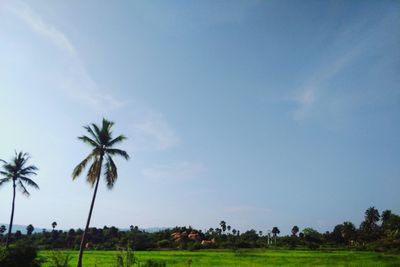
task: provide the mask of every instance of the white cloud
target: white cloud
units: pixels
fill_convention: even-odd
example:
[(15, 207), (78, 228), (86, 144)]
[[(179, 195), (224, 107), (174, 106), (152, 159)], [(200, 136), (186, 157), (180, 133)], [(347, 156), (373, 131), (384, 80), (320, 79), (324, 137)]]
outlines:
[(54, 27), (43, 20), (40, 15), (30, 8), (26, 3), (18, 1), (10, 2), (9, 9), (15, 15), (26, 23), (32, 30), (41, 35), (50, 41), (61, 49), (66, 51), (72, 56), (76, 56), (76, 51), (74, 47), (65, 35)]
[(31, 30), (33, 32), (41, 36), (60, 50), (64, 58), (65, 66), (62, 67), (62, 80), (56, 80), (57, 84), (68, 93), (71, 97), (75, 98), (96, 109), (113, 109), (121, 107), (125, 105), (128, 101), (122, 101), (117, 99), (111, 95), (102, 91), (90, 75), (79, 57), (77, 50), (72, 43), (64, 33), (46, 21), (35, 11), (27, 4), (21, 1), (9, 1), (11, 2), (6, 2), (5, 9), (25, 23)]
[(198, 178), (201, 173), (205, 171), (205, 167), (202, 163), (185, 161), (179, 161), (166, 164), (162, 164), (156, 165), (146, 168), (141, 171), (142, 176), (147, 180), (157, 182), (164, 182), (179, 181), (177, 182), (192, 180)]
[(151, 111), (144, 114), (132, 128), (133, 144), (134, 145), (133, 149), (138, 150), (165, 150), (169, 148), (173, 147), (180, 143), (180, 139), (173, 130), (167, 122), (163, 115), (157, 112)]

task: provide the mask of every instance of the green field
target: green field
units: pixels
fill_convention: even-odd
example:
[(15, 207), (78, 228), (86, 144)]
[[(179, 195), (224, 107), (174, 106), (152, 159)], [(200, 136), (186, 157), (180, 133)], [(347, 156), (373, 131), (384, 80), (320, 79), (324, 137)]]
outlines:
[[(280, 250), (250, 251), (237, 252), (227, 251), (200, 251), (196, 252), (178, 251), (139, 251), (134, 253), (141, 264), (150, 259), (167, 263), (167, 266), (190, 266), (194, 267), (205, 266), (252, 266), (256, 267), (261, 266), (400, 266), (400, 255), (396, 254), (388, 254), (372, 252), (338, 251), (302, 251)], [(97, 267), (114, 266), (116, 255), (120, 252), (116, 251), (86, 251), (84, 255), (84, 267), (90, 267), (95, 266)], [(69, 253), (73, 258), (71, 261), (73, 267), (76, 263), (78, 251), (65, 251), (65, 253)], [(42, 251), (39, 256), (47, 258), (51, 253), (51, 251)], [(48, 263), (43, 266), (52, 266)]]

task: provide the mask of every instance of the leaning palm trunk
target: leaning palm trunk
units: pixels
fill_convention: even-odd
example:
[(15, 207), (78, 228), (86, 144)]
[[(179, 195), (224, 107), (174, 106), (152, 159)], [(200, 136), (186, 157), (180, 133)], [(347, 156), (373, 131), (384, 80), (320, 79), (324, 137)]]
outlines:
[(82, 259), (85, 246), (86, 239), (86, 235), (88, 231), (90, 223), (92, 213), (96, 197), (99, 183), (100, 178), (101, 174), (101, 168), (103, 160), (103, 155), (101, 155), (100, 160), (99, 168), (97, 179), (91, 204), (87, 221), (86, 226), (81, 239), (80, 249), (77, 267), (82, 267)]
[(8, 235), (6, 241), (6, 248), (8, 248), (10, 240), (11, 240), (11, 236), (12, 230), (13, 221), (15, 205), (16, 187), (15, 180), (13, 180), (13, 193), (12, 208), (10, 221)]

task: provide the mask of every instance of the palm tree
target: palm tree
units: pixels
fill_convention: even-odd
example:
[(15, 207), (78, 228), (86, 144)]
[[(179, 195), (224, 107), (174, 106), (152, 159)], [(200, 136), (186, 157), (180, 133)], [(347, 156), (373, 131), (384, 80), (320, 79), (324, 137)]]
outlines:
[(53, 221), (55, 222), (52, 223), (53, 233), (57, 225), (57, 222)]
[(279, 228), (275, 226), (274, 228), (273, 226), (272, 232), (275, 240), (275, 244), (276, 246), (276, 242), (277, 236), (280, 232)]
[(292, 236), (296, 237), (298, 232), (299, 232), (299, 227), (295, 225), (295, 227), (294, 225), (291, 231), (292, 235)]
[(33, 225), (31, 224), (30, 224), (26, 227), (27, 233), (27, 235), (31, 235), (33, 233), (34, 229)]
[(4, 160), (0, 160), (3, 164), (0, 175), (4, 177), (0, 179), (0, 186), (11, 181), (13, 185), (13, 193), (12, 208), (9, 228), (8, 231), (8, 235), (6, 241), (6, 247), (8, 247), (10, 241), (12, 229), (15, 208), (16, 186), (20, 189), (25, 196), (29, 196), (30, 194), (26, 188), (26, 186), (31, 186), (39, 190), (39, 187), (29, 176), (38, 174), (35, 171), (39, 170), (36, 166), (32, 165), (27, 166), (27, 162), (30, 158), (29, 154), (21, 152), (15, 152), (15, 157), (12, 158), (11, 162), (7, 162)]
[(222, 230), (225, 234), (226, 228), (226, 222), (225, 221), (221, 221), (220, 224)]
[[(88, 163), (92, 161), (92, 164), (89, 168), (87, 175), (87, 180), (92, 187), (95, 187), (85, 229), (82, 236), (77, 267), (82, 267), (82, 258), (85, 245), (85, 240), (88, 230), (95, 200), (102, 169), (103, 167), (105, 169), (105, 176), (108, 188), (112, 189), (118, 176), (117, 172), (117, 168), (112, 158), (113, 155), (121, 156), (127, 160), (129, 159), (128, 153), (122, 150), (112, 147), (115, 145), (125, 140), (126, 136), (120, 135), (113, 139), (111, 129), (114, 123), (103, 118), (101, 127), (100, 127), (93, 123), (83, 127), (89, 133), (89, 137), (84, 135), (77, 138), (93, 147), (91, 153), (80, 163), (74, 168), (72, 175), (73, 180), (77, 178), (85, 168)], [(106, 164), (103, 166), (103, 160), (106, 159)]]

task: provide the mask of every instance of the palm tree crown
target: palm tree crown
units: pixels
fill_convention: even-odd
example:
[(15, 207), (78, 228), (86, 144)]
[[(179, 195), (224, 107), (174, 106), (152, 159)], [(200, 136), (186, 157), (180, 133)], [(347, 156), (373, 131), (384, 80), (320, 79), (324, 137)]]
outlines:
[(29, 178), (29, 176), (38, 174), (35, 172), (39, 169), (33, 165), (26, 166), (27, 162), (30, 158), (28, 153), (19, 152), (19, 153), (15, 152), (15, 156), (9, 163), (4, 160), (0, 159), (3, 164), (0, 174), (4, 177), (0, 179), (0, 186), (7, 183), (12, 181), (21, 191), (24, 195), (29, 196), (30, 194), (26, 187), (27, 186), (31, 186), (39, 190), (39, 187), (33, 180)]
[(114, 123), (103, 118), (101, 129), (93, 123), (84, 127), (89, 134), (89, 136), (84, 135), (77, 138), (90, 145), (93, 148), (91, 152), (82, 162), (77, 165), (73, 171), (72, 177), (75, 179), (79, 176), (89, 162), (93, 162), (88, 171), (87, 176), (87, 180), (93, 187), (100, 173), (103, 156), (106, 158), (105, 171), (105, 176), (108, 188), (111, 189), (118, 177), (117, 168), (112, 158), (115, 155), (121, 156), (127, 160), (130, 158), (127, 152), (113, 147), (114, 145), (119, 143), (126, 139), (125, 135), (120, 135), (113, 139), (111, 129)]

